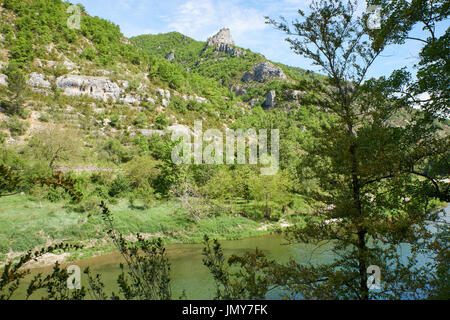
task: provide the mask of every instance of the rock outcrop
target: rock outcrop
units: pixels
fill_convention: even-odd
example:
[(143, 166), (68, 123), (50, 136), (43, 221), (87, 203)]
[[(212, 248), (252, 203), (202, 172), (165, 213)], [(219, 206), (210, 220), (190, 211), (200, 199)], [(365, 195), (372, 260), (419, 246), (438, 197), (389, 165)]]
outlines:
[(0, 74), (0, 85), (7, 86), (8, 84), (7, 79), (9, 78), (6, 75), (2, 74)]
[(267, 93), (265, 100), (262, 105), (263, 108), (266, 109), (272, 108), (275, 106), (275, 102), (276, 92), (273, 90), (272, 90)]
[(240, 96), (246, 94), (247, 92), (247, 88), (239, 84), (236, 85), (232, 86), (231, 85), (230, 89), (236, 96)]
[(35, 73), (37, 72), (33, 72), (29, 75), (29, 79), (27, 80), (27, 84), (32, 87), (39, 88), (49, 88), (51, 87), (51, 83), (47, 80), (43, 74)]
[(168, 107), (170, 103), (170, 99), (171, 95), (169, 90), (166, 90), (159, 88), (158, 87), (157, 91), (161, 97), (161, 102), (164, 107)]
[(297, 101), (307, 93), (304, 91), (296, 90), (288, 89), (290, 90), (285, 90), (284, 89), (283, 94), (286, 95), (289, 100)]
[(253, 71), (245, 73), (242, 79), (243, 82), (255, 81), (260, 82), (264, 82), (269, 79), (274, 78), (283, 79), (281, 80), (286, 80), (287, 78), (282, 69), (278, 67), (267, 61), (265, 61), (257, 64), (253, 67)]
[(128, 104), (139, 104), (142, 99), (141, 99), (140, 95), (126, 94), (125, 96), (120, 99), (122, 101)]
[(175, 52), (173, 49), (172, 51), (168, 53), (165, 57), (166, 60), (171, 61), (175, 58)]
[(105, 101), (111, 99), (115, 100), (119, 98), (121, 91), (120, 87), (114, 82), (105, 77), (82, 76), (76, 75), (67, 75), (58, 78), (56, 82), (58, 88), (62, 89), (66, 95), (76, 96), (85, 95), (89, 95), (97, 99)]

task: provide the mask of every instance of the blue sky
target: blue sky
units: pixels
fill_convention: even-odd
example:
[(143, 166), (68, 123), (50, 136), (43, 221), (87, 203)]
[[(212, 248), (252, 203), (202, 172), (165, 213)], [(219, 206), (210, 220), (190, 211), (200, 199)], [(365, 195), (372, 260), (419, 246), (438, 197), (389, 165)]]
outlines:
[[(153, 34), (177, 31), (198, 40), (204, 41), (223, 27), (230, 28), (232, 36), (236, 45), (264, 54), (269, 60), (316, 71), (309, 61), (295, 54), (291, 51), (283, 33), (264, 23), (264, 16), (269, 16), (276, 19), (282, 15), (289, 21), (296, 17), (297, 9), (307, 9), (310, 0), (75, 0), (71, 2), (83, 4), (90, 15), (97, 16), (107, 19), (119, 25), (125, 36), (129, 37), (144, 34)], [(405, 66), (411, 67), (417, 60), (421, 44), (416, 41), (409, 41), (405, 45), (389, 47), (377, 61), (370, 71), (369, 76), (376, 77), (389, 74), (395, 69)], [(360, 0), (360, 10), (365, 10), (365, 1)], [(418, 27), (417, 33), (422, 33)], [(446, 27), (450, 24), (447, 20)]]

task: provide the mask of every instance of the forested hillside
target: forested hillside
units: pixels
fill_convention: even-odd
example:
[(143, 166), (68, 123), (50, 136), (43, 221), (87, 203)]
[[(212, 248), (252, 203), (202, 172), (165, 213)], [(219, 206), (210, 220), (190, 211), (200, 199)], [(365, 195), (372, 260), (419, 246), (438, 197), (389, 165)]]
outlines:
[[(260, 252), (225, 262), (219, 244), (205, 239), (205, 264), (213, 274), (229, 274), (216, 280), (218, 299), (252, 299), (265, 297), (270, 285), (282, 287), (293, 297), (320, 299), (367, 299), (374, 294), (367, 289), (367, 267), (374, 264), (384, 267), (386, 283), (392, 286), (383, 297), (403, 297), (395, 291), (410, 280), (421, 291), (422, 278), (408, 277), (410, 267), (396, 251), (399, 244), (410, 243), (418, 252), (429, 246), (440, 260), (432, 266), (440, 272), (429, 286), (441, 295), (438, 278), (448, 276), (448, 251), (443, 250), (438, 236), (433, 243), (426, 227), (437, 219), (436, 209), (450, 199), (449, 190), (448, 50), (444, 51), (448, 34), (419, 39), (424, 49), (420, 53), (419, 72), (414, 77), (405, 69), (392, 71), (392, 75), (375, 79), (367, 78), (367, 70), (388, 45), (403, 45), (409, 32), (421, 20), (439, 22), (448, 15), (448, 6), (441, 5), (438, 18), (433, 9), (413, 16), (409, 7), (380, 1), (385, 11), (397, 13), (378, 32), (367, 27), (367, 15), (356, 19), (354, 6), (338, 1), (318, 1), (309, 16), (299, 11), (301, 22), (291, 25), (268, 18), (266, 22), (296, 39), (289, 41), (296, 52), (323, 69), (323, 75), (271, 61), (256, 52), (236, 46), (230, 29), (223, 28), (203, 42), (175, 32), (126, 38), (115, 23), (88, 14), (82, 5), (79, 28), (68, 27), (73, 15), (69, 3), (59, 0), (0, 0), (0, 266), (29, 250), (64, 241), (73, 245), (56, 252), (56, 260), (81, 259), (118, 249), (106, 240), (116, 231), (125, 237), (119, 246), (138, 241), (150, 252), (164, 252), (161, 241), (154, 250), (143, 240), (161, 238), (163, 242), (201, 242), (205, 234), (218, 239), (234, 239), (283, 231), (289, 240), (317, 246), (328, 243), (337, 260), (320, 266), (294, 261), (285, 264), (271, 262)], [(198, 163), (189, 152), (185, 163), (174, 163), (172, 154), (181, 146), (171, 134), (201, 122), (203, 132), (210, 128), (225, 134), (227, 129), (269, 132), (268, 143), (258, 145), (258, 152), (244, 144), (245, 163)], [(200, 156), (217, 154), (212, 141), (191, 130), (193, 139), (200, 137)], [(279, 161), (261, 151), (279, 147)], [(276, 172), (264, 176), (260, 170), (276, 163)], [(264, 155), (256, 164), (249, 161), (250, 154)], [(237, 261), (245, 272), (232, 273)], [(105, 220), (116, 227), (105, 232)], [(263, 278), (255, 277), (254, 269), (265, 274)], [(171, 298), (165, 291), (162, 298)]]
[[(298, 220), (298, 211), (307, 212), (309, 207), (299, 192), (308, 185), (296, 179), (296, 168), (302, 144), (310, 140), (309, 127), (317, 128), (331, 117), (312, 108), (314, 94), (306, 89), (300, 72), (265, 60), (261, 55), (231, 45), (220, 50), (221, 43), (208, 46), (206, 42), (196, 41), (178, 33), (140, 36), (129, 40), (123, 36), (118, 25), (100, 18), (89, 16), (81, 6), (80, 29), (69, 29), (66, 23), (71, 14), (66, 12), (69, 4), (61, 1), (32, 0), (25, 6), (22, 1), (3, 0), (0, 7), (1, 53), (0, 86), (1, 108), (1, 148), (0, 161), (6, 177), (17, 178), (17, 183), (8, 187), (5, 179), (0, 194), (23, 193), (2, 198), (2, 219), (10, 220), (17, 211), (27, 211), (26, 207), (36, 208), (39, 218), (23, 230), (30, 236), (14, 238), (10, 227), (0, 235), (1, 254), (16, 252), (57, 239), (66, 238), (69, 229), (74, 233), (70, 240), (85, 242), (97, 238), (101, 239), (96, 213), (101, 198), (145, 220), (139, 231), (155, 235), (161, 231), (152, 219), (159, 220), (168, 237), (181, 241), (199, 241), (202, 235), (197, 223), (224, 237), (265, 233), (280, 224), (288, 225)], [(173, 143), (164, 131), (180, 124), (193, 125), (194, 120), (203, 120), (203, 128), (278, 128), (280, 132), (280, 171), (274, 176), (259, 176), (259, 166), (175, 166), (170, 159)], [(180, 213), (182, 219), (165, 221), (165, 214), (157, 215), (148, 221), (147, 210), (168, 206)], [(40, 219), (47, 215), (50, 208), (57, 211), (55, 222), (68, 221), (60, 226), (41, 224)], [(203, 208), (192, 210), (191, 199), (183, 200), (184, 194), (200, 196)], [(127, 233), (138, 231), (125, 214), (119, 221)], [(269, 109), (281, 109), (287, 112), (273, 112)], [(35, 232), (36, 228), (44, 230), (39, 236)], [(173, 50), (174, 59), (166, 59)], [(16, 207), (17, 202), (25, 201), (23, 206)], [(224, 229), (217, 220), (229, 226)], [(252, 70), (261, 62), (260, 69)]]

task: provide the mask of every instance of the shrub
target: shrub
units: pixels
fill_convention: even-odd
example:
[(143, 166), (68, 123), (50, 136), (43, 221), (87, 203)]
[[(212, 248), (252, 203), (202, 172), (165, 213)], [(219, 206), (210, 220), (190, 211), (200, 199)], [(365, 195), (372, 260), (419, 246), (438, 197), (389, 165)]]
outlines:
[(165, 113), (159, 115), (155, 118), (155, 122), (157, 129), (162, 130), (163, 130), (169, 126), (170, 122), (167, 118)]
[(116, 177), (112, 182), (108, 192), (109, 196), (114, 197), (122, 196), (129, 192), (130, 190), (130, 184), (127, 178), (121, 174), (120, 174), (116, 176)]
[(106, 151), (108, 160), (113, 162), (117, 164), (125, 162), (128, 162), (132, 157), (129, 151), (125, 148), (122, 145), (118, 140), (114, 139), (109, 139), (106, 143), (103, 148), (104, 151)]
[(99, 204), (101, 202), (102, 198), (98, 197), (93, 197), (89, 199), (81, 202), (73, 207), (73, 211), (81, 213), (85, 213), (86, 212), (90, 214), (98, 214), (101, 212)]
[(117, 129), (120, 129), (121, 125), (120, 120), (120, 115), (116, 113), (115, 113), (110, 116), (110, 122), (111, 126)]
[(26, 131), (28, 127), (28, 123), (25, 121), (20, 120), (17, 116), (13, 116), (4, 121), (3, 126), (9, 130), (12, 136), (22, 136)]
[(49, 122), (50, 118), (49, 120), (49, 115), (46, 113), (41, 113), (39, 119), (42, 122)]
[(133, 124), (138, 128), (145, 128), (147, 121), (147, 117), (145, 113), (141, 112), (142, 113), (138, 113), (134, 120)]

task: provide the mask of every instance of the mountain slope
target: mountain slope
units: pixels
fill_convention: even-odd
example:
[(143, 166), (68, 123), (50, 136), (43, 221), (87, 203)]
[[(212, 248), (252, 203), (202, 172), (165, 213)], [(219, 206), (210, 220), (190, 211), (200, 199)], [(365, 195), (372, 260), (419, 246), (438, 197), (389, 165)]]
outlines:
[(266, 59), (263, 55), (235, 46), (229, 29), (224, 28), (204, 42), (194, 40), (177, 32), (154, 35), (143, 35), (129, 39), (150, 56), (156, 56), (160, 58), (165, 58), (173, 64), (179, 65), (191, 73), (196, 73), (203, 77), (216, 80), (220, 85), (224, 86), (238, 96), (240, 96), (240, 100), (253, 106), (258, 105), (264, 107), (270, 107), (292, 105), (298, 105), (298, 101), (292, 97), (303, 90), (298, 84), (302, 80), (308, 79), (317, 76), (302, 69), (274, 63)]

